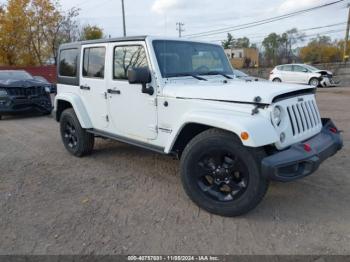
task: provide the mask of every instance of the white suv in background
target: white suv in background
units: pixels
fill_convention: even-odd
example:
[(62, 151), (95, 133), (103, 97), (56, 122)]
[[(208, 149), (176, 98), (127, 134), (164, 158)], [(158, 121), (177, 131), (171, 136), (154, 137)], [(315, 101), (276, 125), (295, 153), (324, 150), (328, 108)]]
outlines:
[(287, 64), (285, 65), (281, 65), (277, 66), (271, 71), (269, 79), (274, 82), (285, 82), (303, 84), (307, 84), (316, 87), (326, 87), (335, 86), (336, 84), (333, 79), (333, 73), (328, 71), (322, 70), (312, 66), (304, 64)]

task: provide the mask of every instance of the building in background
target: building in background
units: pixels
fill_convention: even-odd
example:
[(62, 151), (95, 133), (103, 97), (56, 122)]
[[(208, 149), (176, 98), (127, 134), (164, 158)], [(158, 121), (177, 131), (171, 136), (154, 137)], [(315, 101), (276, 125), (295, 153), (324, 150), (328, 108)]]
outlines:
[(225, 49), (225, 52), (230, 61), (234, 68), (239, 68), (237, 69), (243, 68), (258, 67), (259, 65), (259, 53), (258, 49), (252, 48), (233, 48), (231, 49)]

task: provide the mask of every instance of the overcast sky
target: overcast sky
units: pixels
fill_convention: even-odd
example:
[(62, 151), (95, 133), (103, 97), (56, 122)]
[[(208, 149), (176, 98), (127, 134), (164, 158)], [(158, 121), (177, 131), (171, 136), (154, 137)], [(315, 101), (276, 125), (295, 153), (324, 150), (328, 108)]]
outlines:
[[(185, 35), (232, 26), (272, 17), (335, 1), (336, 0), (125, 0), (127, 32), (128, 35), (142, 35), (147, 34), (154, 35), (177, 36), (176, 22), (180, 21), (185, 24)], [(234, 37), (248, 36), (252, 42), (261, 42), (264, 36), (272, 32), (281, 33), (294, 27), (304, 29), (344, 22), (342, 25), (315, 30), (305, 31), (307, 36), (332, 30), (343, 31), (337, 33), (329, 34), (333, 38), (343, 38), (345, 34), (345, 24), (347, 17), (347, 5), (350, 1), (348, 0), (336, 5), (269, 24), (233, 32)], [(80, 23), (97, 25), (104, 28), (105, 34), (113, 37), (122, 36), (121, 0), (60, 0), (64, 10), (76, 6), (81, 8), (80, 17)], [(226, 33), (196, 39), (211, 41), (220, 40), (226, 38)]]

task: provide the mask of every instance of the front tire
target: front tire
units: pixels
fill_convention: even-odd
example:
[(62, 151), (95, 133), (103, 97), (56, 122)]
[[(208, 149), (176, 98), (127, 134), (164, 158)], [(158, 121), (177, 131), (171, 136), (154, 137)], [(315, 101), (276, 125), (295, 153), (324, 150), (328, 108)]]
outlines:
[(255, 150), (251, 150), (243, 146), (236, 136), (228, 132), (216, 129), (210, 129), (195, 137), (186, 147), (182, 155), (181, 162), (181, 173), (183, 186), (190, 199), (198, 205), (209, 212), (223, 216), (238, 216), (246, 213), (253, 209), (260, 203), (267, 191), (269, 182), (260, 175), (260, 170), (259, 165), (263, 152)]
[(320, 85), (320, 83), (319, 79), (315, 78), (312, 78), (311, 80), (310, 78), (309, 85), (315, 87), (319, 87)]
[(78, 119), (73, 109), (71, 108), (65, 110), (62, 114), (60, 120), (60, 125), (61, 137), (65, 147), (71, 154), (78, 157), (82, 157), (91, 154), (94, 146), (94, 135), (90, 133), (86, 132), (86, 130), (82, 128)]

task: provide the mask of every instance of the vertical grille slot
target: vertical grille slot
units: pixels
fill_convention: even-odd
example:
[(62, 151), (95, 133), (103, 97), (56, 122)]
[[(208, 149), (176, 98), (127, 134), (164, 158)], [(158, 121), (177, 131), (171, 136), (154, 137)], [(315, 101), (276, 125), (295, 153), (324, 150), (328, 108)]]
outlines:
[(319, 112), (319, 110), (317, 106), (313, 100), (312, 102), (313, 106), (315, 111), (318, 122), (320, 123), (321, 119)]
[(309, 100), (308, 102), (309, 106), (314, 122), (315, 126), (317, 125), (317, 119), (316, 119), (312, 104)]
[(302, 110), (305, 120), (306, 125), (308, 130), (310, 129), (309, 120), (309, 118), (306, 112), (304, 107), (304, 103), (301, 103), (300, 106)]
[(303, 130), (304, 133), (306, 129), (305, 128), (306, 125), (305, 120), (302, 114), (301, 113), (300, 107), (298, 103), (296, 106), (297, 110), (298, 113), (300, 118)]
[(295, 107), (293, 104), (292, 109), (296, 122), (299, 135), (301, 131), (299, 123), (300, 120), (299, 120), (295, 111)]
[(321, 123), (320, 115), (316, 103), (312, 99), (308, 101), (304, 101), (293, 104), (288, 105), (286, 108), (288, 115), (292, 131), (294, 137), (297, 136), (302, 136), (303, 134), (315, 129), (318, 128)]

